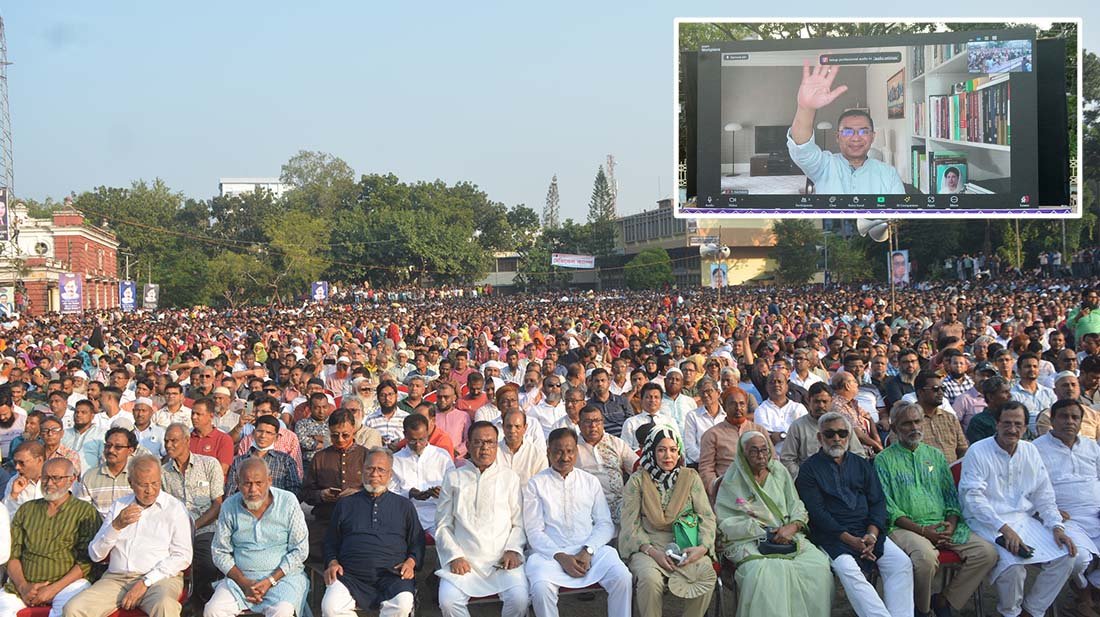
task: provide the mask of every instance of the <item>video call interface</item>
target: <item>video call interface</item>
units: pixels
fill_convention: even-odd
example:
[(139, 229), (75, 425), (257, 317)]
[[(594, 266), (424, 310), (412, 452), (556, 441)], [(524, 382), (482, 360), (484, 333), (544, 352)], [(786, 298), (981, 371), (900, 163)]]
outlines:
[[(988, 213), (1039, 216), (1070, 212), (1065, 91), (1041, 93), (1040, 71), (1064, 65), (1064, 53), (1048, 53), (1050, 64), (1041, 69), (1038, 64), (1043, 51), (1065, 49), (1064, 41), (1050, 41), (1061, 48), (1040, 46), (1032, 29), (1006, 31), (978, 31), (835, 39), (757, 40), (718, 43), (681, 56), (681, 62), (695, 62), (696, 75), (680, 84), (693, 92), (680, 95), (688, 129), (687, 184), (678, 213), (685, 216), (835, 215), (902, 214), (978, 215)], [(1041, 172), (1040, 158), (1057, 158), (1055, 178)], [(1047, 108), (1060, 102), (1062, 120), (1051, 128)], [(1040, 116), (1049, 120), (1040, 132)]]

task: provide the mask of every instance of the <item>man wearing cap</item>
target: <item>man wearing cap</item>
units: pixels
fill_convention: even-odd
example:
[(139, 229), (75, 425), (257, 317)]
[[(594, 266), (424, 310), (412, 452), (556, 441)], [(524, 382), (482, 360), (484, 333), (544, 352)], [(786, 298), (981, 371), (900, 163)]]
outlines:
[(970, 389), (956, 398), (952, 405), (959, 419), (961, 425), (965, 431), (969, 426), (970, 420), (985, 409), (986, 402), (981, 392), (982, 383), (991, 376), (998, 374), (996, 369), (990, 362), (983, 362), (978, 364), (974, 371), (973, 384)]
[(350, 374), (351, 359), (346, 355), (340, 355), (336, 361), (336, 368), (324, 381), (326, 389), (337, 394), (343, 392)]
[(212, 397), (214, 404), (214, 426), (219, 430), (227, 434), (231, 433), (234, 429), (240, 425), (241, 414), (231, 410), (234, 400), (234, 396), (230, 389), (224, 386), (218, 386), (213, 391)]
[(675, 421), (679, 434), (684, 434), (685, 417), (697, 408), (697, 403), (693, 397), (683, 393), (684, 377), (680, 369), (673, 367), (667, 370), (664, 379), (664, 391), (661, 404), (661, 411), (670, 417)]
[(88, 376), (86, 372), (78, 369), (71, 374), (72, 384), (72, 390), (68, 397), (67, 405), (70, 409), (74, 409), (77, 402), (83, 399), (88, 398), (87, 391)]
[(132, 411), (134, 418), (134, 426), (133, 431), (138, 440), (139, 448), (144, 450), (156, 456), (165, 456), (164, 441), (165, 428), (152, 424), (153, 413), (153, 401), (147, 397), (139, 397), (134, 400)]
[[(1079, 425), (1079, 434), (1095, 441), (1100, 437), (1100, 413), (1081, 401), (1080, 394), (1081, 390), (1078, 377), (1072, 371), (1062, 371), (1055, 376), (1054, 392), (1058, 401), (1072, 400), (1081, 403), (1082, 415)], [(1036, 422), (1036, 431), (1040, 436), (1049, 433), (1052, 427), (1051, 416), (1051, 409), (1049, 408), (1040, 413)]]
[(406, 378), (410, 372), (414, 370), (415, 366), (408, 362), (409, 356), (409, 352), (405, 349), (399, 349), (396, 353), (396, 364), (388, 370), (398, 382), (407, 383)]

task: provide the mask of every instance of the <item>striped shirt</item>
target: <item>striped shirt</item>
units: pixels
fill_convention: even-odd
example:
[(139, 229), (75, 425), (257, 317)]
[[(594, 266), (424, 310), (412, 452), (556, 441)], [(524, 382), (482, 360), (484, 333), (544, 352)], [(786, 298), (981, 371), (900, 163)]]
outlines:
[(410, 414), (396, 407), (391, 416), (387, 419), (380, 408), (367, 415), (364, 421), (364, 425), (370, 428), (377, 430), (381, 434), (384, 445), (388, 447), (391, 443), (398, 441), (404, 437), (403, 419)]
[(53, 458), (64, 458), (68, 460), (73, 464), (78, 475), (83, 473), (82, 461), (80, 455), (75, 451), (63, 444), (59, 444), (57, 450), (52, 453), (47, 452), (44, 460), (48, 461)]
[(114, 501), (124, 496), (134, 494), (128, 483), (128, 473), (125, 466), (118, 475), (112, 476), (106, 464), (102, 464), (85, 472), (81, 480), (77, 497), (92, 504), (102, 518), (110, 509)]
[[(91, 564), (87, 547), (100, 527), (100, 517), (90, 503), (69, 496), (54, 516), (48, 516), (48, 502), (43, 499), (37, 499), (26, 503), (17, 511), (12, 521), (11, 559), (20, 559), (24, 579), (30, 583), (41, 582), (54, 582), (60, 579), (75, 565), (79, 565), (85, 576), (89, 575)], [(11, 593), (17, 593), (10, 579), (4, 589)]]

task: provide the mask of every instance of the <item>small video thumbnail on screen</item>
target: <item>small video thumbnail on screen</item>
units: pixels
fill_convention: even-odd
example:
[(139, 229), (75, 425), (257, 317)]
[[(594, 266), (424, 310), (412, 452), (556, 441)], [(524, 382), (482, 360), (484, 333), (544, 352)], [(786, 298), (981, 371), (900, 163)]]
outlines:
[[(1034, 29), (978, 30), (823, 38), (729, 41), (701, 44), (697, 50), (680, 55), (689, 70), (682, 70), (681, 137), (682, 202), (681, 213), (754, 216), (790, 213), (794, 215), (930, 214), (971, 215), (990, 212), (1044, 216), (1053, 209), (1070, 216), (1068, 121), (1066, 117), (1065, 40), (1038, 40)], [(1054, 76), (1054, 92), (1041, 92), (1040, 71)], [(1062, 123), (1045, 122), (1039, 131), (1041, 113), (1060, 115)]]

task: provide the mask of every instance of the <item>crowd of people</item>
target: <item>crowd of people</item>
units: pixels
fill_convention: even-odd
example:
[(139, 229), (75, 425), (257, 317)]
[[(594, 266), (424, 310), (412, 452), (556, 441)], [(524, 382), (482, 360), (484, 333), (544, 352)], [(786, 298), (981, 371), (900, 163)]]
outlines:
[[(561, 590), (603, 587), (609, 615), (659, 617), (666, 594), (682, 598), (685, 616), (705, 614), (723, 570), (737, 584), (737, 615), (829, 615), (837, 581), (857, 615), (944, 615), (963, 607), (988, 579), (1002, 615), (1043, 615), (1068, 583), (1078, 615), (1100, 615), (1094, 558), (1100, 551), (1100, 298), (1096, 280), (1019, 278), (935, 284), (899, 291), (858, 287), (724, 290), (720, 303), (712, 290), (504, 295), (486, 292), (355, 291), (295, 308), (195, 309), (22, 318), (0, 333), (0, 453), (3, 457), (0, 558), (7, 563), (0, 617), (30, 606), (49, 607), (50, 617), (102, 616), (117, 608), (137, 608), (152, 616), (241, 614), (349, 616), (368, 607), (386, 616), (409, 615), (417, 602), (437, 603), (444, 616), (465, 616), (470, 599), (494, 597), (506, 616), (555, 617)], [(952, 560), (960, 570), (941, 587), (937, 572)], [(1025, 593), (1027, 567), (1039, 572)], [(883, 598), (869, 581), (882, 577)]]

